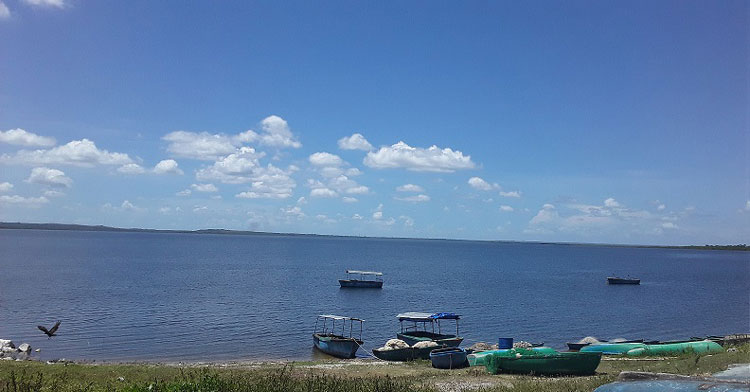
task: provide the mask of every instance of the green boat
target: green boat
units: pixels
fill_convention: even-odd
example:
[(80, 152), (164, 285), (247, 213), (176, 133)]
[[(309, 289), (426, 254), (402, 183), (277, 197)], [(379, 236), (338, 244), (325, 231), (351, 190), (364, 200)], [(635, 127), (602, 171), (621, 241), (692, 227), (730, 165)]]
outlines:
[[(514, 349), (500, 349), (496, 350), (492, 350), (475, 352), (466, 356), (470, 366), (484, 366), (486, 361), (487, 357), (495, 354), (500, 355), (511, 356), (515, 356), (518, 351)], [(528, 349), (535, 353), (542, 354), (554, 354), (558, 352), (552, 348), (548, 347), (533, 347)]]
[(579, 352), (599, 353), (613, 355), (617, 355), (624, 354), (631, 350), (640, 348), (644, 348), (647, 346), (642, 343), (604, 343), (602, 344), (596, 344), (582, 347)]
[(685, 353), (704, 354), (718, 353), (724, 351), (723, 347), (717, 343), (710, 340), (705, 340), (701, 341), (695, 341), (675, 343), (657, 344), (648, 344), (641, 348), (637, 348), (630, 350), (625, 353), (628, 356), (645, 356), (652, 355), (656, 356), (673, 355), (677, 355)]
[(593, 375), (601, 360), (602, 353), (561, 352), (554, 354), (520, 354), (512, 356), (493, 354), (486, 359), (485, 367), (491, 374), (506, 373), (514, 373), (538, 375), (573, 375), (578, 376)]

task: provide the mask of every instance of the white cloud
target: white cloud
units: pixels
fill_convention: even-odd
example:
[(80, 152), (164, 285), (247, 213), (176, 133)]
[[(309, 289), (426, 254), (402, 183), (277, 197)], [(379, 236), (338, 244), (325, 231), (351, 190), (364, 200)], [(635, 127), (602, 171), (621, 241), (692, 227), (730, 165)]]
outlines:
[(299, 206), (294, 206), (284, 209), (283, 207), (281, 210), (284, 214), (295, 218), (299, 220), (303, 219), (306, 216), (302, 210)]
[(346, 203), (353, 203), (358, 202), (358, 199), (357, 199), (353, 197), (348, 197), (344, 196), (346, 197), (342, 197), (342, 201)]
[(174, 131), (161, 138), (169, 142), (166, 150), (175, 156), (199, 160), (215, 160), (221, 157), (235, 152), (238, 142), (227, 136), (218, 134), (210, 134), (206, 132), (197, 133), (185, 131)]
[(7, 182), (4, 182), (0, 183), (0, 192), (8, 192), (13, 189), (14, 185), (11, 183)]
[(265, 156), (265, 153), (257, 152), (253, 147), (242, 147), (237, 151), (219, 159), (211, 166), (197, 171), (196, 178), (200, 181), (219, 181), (223, 183), (236, 184), (252, 182), (256, 176), (260, 174), (258, 171), (263, 168), (260, 165), (259, 159)]
[(180, 191), (176, 193), (176, 196), (180, 196), (183, 197), (191, 195), (192, 191), (190, 189), (186, 189), (181, 191)]
[(144, 209), (136, 206), (127, 200), (124, 200), (120, 207), (121, 211), (136, 212), (142, 212), (146, 210)]
[(145, 173), (146, 170), (141, 166), (137, 164), (133, 163), (129, 163), (118, 168), (117, 171), (124, 174), (141, 174)]
[(750, 200), (747, 200), (744, 208), (745, 211), (750, 211)]
[[(53, 147), (56, 143), (55, 138), (40, 136), (22, 129), (18, 128), (5, 131), (0, 131), (0, 142), (15, 145), (19, 145), (29, 147)], [(4, 4), (0, 1), (0, 18), (2, 18), (2, 10), (4, 6), (7, 11), (7, 9)]]
[(513, 207), (506, 205), (501, 205), (499, 209), (504, 212), (512, 212), (514, 211)]
[(519, 191), (501, 191), (500, 190), (499, 195), (503, 197), (520, 198), (521, 196), (521, 192)]
[(401, 192), (424, 192), (424, 190), (421, 186), (413, 184), (406, 184), (396, 187), (396, 191)]
[(291, 197), (293, 190), (296, 186), (296, 183), (290, 176), (294, 168), (286, 170), (280, 169), (270, 164), (265, 167), (253, 169), (253, 175), (250, 190), (236, 195), (239, 198), (246, 198), (257, 199), (261, 198), (268, 199), (285, 199)]
[(324, 188), (315, 188), (311, 190), (310, 195), (311, 197), (330, 198), (337, 197), (338, 193), (335, 191), (328, 188), (322, 187)]
[(660, 204), (657, 206), (657, 210), (661, 211), (665, 209), (666, 208), (665, 204)]
[(35, 208), (40, 206), (49, 202), (49, 201), (45, 196), (35, 198), (31, 197), (28, 198), (17, 195), (0, 195), (0, 205), (6, 204), (7, 205), (14, 205)]
[(153, 170), (154, 174), (173, 174), (184, 175), (183, 170), (179, 169), (178, 164), (175, 160), (171, 159), (166, 159), (168, 160), (163, 160), (156, 164)]
[(369, 193), (369, 188), (366, 186), (360, 185), (358, 186), (354, 186), (346, 189), (344, 193), (351, 194), (365, 194)]
[(421, 194), (417, 195), (400, 198), (398, 197), (394, 197), (395, 200), (405, 201), (410, 202), (426, 202), (431, 200), (429, 196), (424, 194)]
[(307, 201), (305, 197), (299, 197), (296, 203), (298, 205), (303, 205), (307, 204)]
[(361, 220), (364, 218), (360, 215), (355, 213), (352, 217), (353, 220)]
[(11, 15), (10, 11), (6, 5), (5, 6), (4, 2), (0, 1), (0, 20), (7, 19), (9, 19)]
[(354, 133), (354, 134), (348, 137), (344, 137), (338, 140), (338, 145), (340, 149), (345, 150), (355, 150), (372, 151), (373, 147), (365, 138), (364, 136), (358, 133)]
[(414, 219), (408, 216), (402, 215), (398, 217), (400, 218), (399, 219), (403, 221), (404, 226), (408, 227), (412, 227), (414, 224)]
[(676, 229), (679, 227), (672, 222), (665, 222), (661, 224), (661, 227), (667, 229)]
[(413, 171), (444, 172), (452, 172), (456, 170), (473, 168), (476, 165), (471, 160), (470, 156), (465, 156), (459, 151), (454, 151), (449, 148), (441, 149), (434, 145), (427, 149), (412, 147), (401, 141), (389, 147), (382, 147), (377, 151), (368, 153), (363, 162), (369, 167), (381, 169), (388, 168), (402, 168)]
[(487, 191), (494, 189), (498, 189), (501, 187), (496, 183), (490, 184), (483, 179), (479, 177), (471, 177), (468, 181), (468, 183), (472, 188), (480, 190)]
[(60, 197), (65, 196), (65, 193), (55, 190), (53, 190), (49, 189), (51, 190), (47, 190), (44, 192), (44, 196), (49, 197)]
[(381, 211), (377, 211), (373, 213), (372, 218), (376, 220), (379, 220), (383, 218), (383, 212)]
[(42, 6), (51, 7), (64, 8), (65, 4), (63, 0), (21, 0), (25, 3), (29, 5), (36, 6)]
[(286, 121), (280, 117), (275, 115), (272, 115), (262, 120), (261, 125), (263, 132), (259, 137), (260, 142), (261, 144), (275, 147), (285, 147), (300, 148), (302, 145), (294, 136), (290, 130)]
[(209, 183), (207, 184), (192, 184), (191, 187), (194, 190), (198, 192), (205, 192), (209, 193), (218, 191), (218, 188), (214, 185)]
[(61, 146), (46, 150), (41, 149), (32, 151), (26, 150), (21, 150), (12, 155), (3, 154), (0, 158), (0, 162), (12, 164), (47, 165), (53, 164), (68, 165), (73, 165), (87, 167), (91, 167), (95, 165), (124, 165), (132, 162), (131, 158), (126, 154), (122, 153), (111, 153), (106, 150), (101, 150), (96, 147), (95, 143), (87, 139), (73, 141)]
[(38, 184), (55, 187), (64, 187), (69, 188), (73, 182), (71, 178), (65, 176), (64, 172), (56, 169), (52, 169), (45, 167), (36, 167), (38, 168), (33, 168), (29, 177), (26, 181), (30, 183)]
[(345, 174), (350, 177), (358, 176), (362, 174), (364, 174), (357, 168), (350, 168), (345, 171)]
[(208, 207), (206, 206), (201, 206), (195, 205), (197, 206), (194, 206), (192, 211), (195, 213), (200, 213), (208, 211)]
[(620, 204), (613, 198), (609, 198), (604, 201), (604, 206), (606, 207), (613, 208), (620, 207)]
[(344, 162), (339, 156), (325, 152), (317, 152), (309, 156), (309, 162), (316, 166), (331, 166), (336, 167), (341, 166)]

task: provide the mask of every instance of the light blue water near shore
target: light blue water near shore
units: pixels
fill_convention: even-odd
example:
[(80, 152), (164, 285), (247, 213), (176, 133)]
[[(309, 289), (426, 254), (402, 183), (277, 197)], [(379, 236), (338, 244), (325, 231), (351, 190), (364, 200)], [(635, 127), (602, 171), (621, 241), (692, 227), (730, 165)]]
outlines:
[[(750, 254), (743, 252), (432, 240), (403, 240), (317, 237), (123, 233), (21, 230), (0, 230), (0, 337), (42, 348), (41, 358), (104, 360), (203, 361), (291, 359), (305, 360), (314, 357), (311, 336), (316, 314), (331, 313), (366, 318), (364, 338), (367, 349), (381, 345), (399, 329), (395, 314), (406, 311), (451, 311), (463, 315), (460, 326), (467, 345), (479, 341), (496, 342), (499, 336), (546, 343), (559, 348), (584, 336), (671, 339), (713, 334), (750, 332)], [(347, 268), (384, 271), (385, 283), (383, 290), (340, 289), (337, 282)], [(639, 276), (642, 280), (641, 286), (609, 286), (604, 279), (611, 274)], [(36, 329), (37, 324), (49, 324), (62, 319), (59, 336), (49, 340)]]

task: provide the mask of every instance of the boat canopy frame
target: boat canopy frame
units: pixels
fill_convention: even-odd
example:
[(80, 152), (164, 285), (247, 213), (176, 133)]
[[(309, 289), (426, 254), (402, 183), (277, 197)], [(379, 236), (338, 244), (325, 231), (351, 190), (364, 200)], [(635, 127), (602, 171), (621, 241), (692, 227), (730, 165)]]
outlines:
[[(320, 334), (325, 335), (332, 335), (344, 338), (346, 338), (346, 326), (348, 320), (349, 322), (349, 327), (348, 329), (349, 333), (348, 338), (353, 339), (362, 340), (363, 326), (365, 320), (358, 318), (344, 316), (330, 315), (318, 315), (315, 322), (314, 333), (318, 334), (318, 324), (322, 319), (322, 329)], [(358, 321), (360, 326), (359, 331), (359, 337), (355, 339), (353, 329), (354, 331), (353, 323)], [(341, 334), (337, 334), (336, 322), (341, 320)], [(329, 319), (330, 321), (330, 327), (329, 324)]]
[[(412, 331), (419, 331), (421, 326), (421, 331), (427, 331), (428, 322), (431, 327), (433, 333), (435, 333), (435, 323), (438, 327), (438, 334), (442, 334), (441, 320), (455, 320), (456, 336), (459, 336), (459, 323), (460, 315), (448, 312), (429, 313), (423, 312), (406, 312), (397, 315), (401, 329), (401, 333)], [(404, 321), (413, 323), (411, 325), (407, 324), (404, 328)]]
[[(347, 280), (362, 281), (382, 281), (383, 272), (370, 271), (350, 270), (345, 270), (348, 278)], [(354, 278), (348, 277), (351, 275), (360, 275), (361, 279)], [(365, 279), (369, 276), (373, 276), (375, 279)]]

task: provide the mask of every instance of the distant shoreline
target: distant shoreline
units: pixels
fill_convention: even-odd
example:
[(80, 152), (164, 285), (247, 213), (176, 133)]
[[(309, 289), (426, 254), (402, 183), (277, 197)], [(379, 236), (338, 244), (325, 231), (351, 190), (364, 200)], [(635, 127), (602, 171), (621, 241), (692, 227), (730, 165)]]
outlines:
[(533, 241), (485, 240), (452, 239), (444, 238), (418, 238), (396, 237), (375, 237), (317, 234), (264, 232), (221, 229), (208, 229), (186, 230), (138, 228), (122, 228), (99, 225), (65, 224), (57, 223), (34, 223), (12, 222), (0, 222), (0, 229), (23, 229), (38, 230), (124, 232), (166, 234), (202, 234), (241, 235), (290, 236), (312, 237), (341, 238), (382, 239), (407, 240), (485, 242), (543, 244), (586, 246), (609, 247), (650, 248), (712, 250), (750, 251), (750, 247), (744, 244), (732, 245), (643, 245), (621, 244), (591, 243), (555, 242)]

